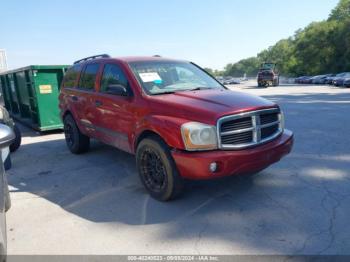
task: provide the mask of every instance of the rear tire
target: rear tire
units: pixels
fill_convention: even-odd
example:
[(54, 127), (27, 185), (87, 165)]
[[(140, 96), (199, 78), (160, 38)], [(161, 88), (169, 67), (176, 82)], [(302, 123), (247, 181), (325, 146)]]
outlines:
[(64, 130), (65, 138), (67, 146), (72, 153), (75, 154), (80, 154), (88, 151), (89, 150), (90, 142), (90, 138), (87, 136), (81, 133), (72, 116), (71, 115), (67, 115), (64, 119)]
[(151, 196), (160, 201), (169, 201), (179, 196), (183, 190), (184, 182), (178, 173), (175, 163), (171, 155), (169, 148), (160, 138), (154, 137), (150, 137), (141, 141), (137, 148), (136, 156), (136, 160), (141, 181)]
[(13, 130), (15, 134), (15, 138), (14, 142), (10, 145), (9, 150), (10, 148), (10, 152), (14, 152), (20, 147), (21, 143), (21, 133), (17, 125), (14, 125), (14, 126)]

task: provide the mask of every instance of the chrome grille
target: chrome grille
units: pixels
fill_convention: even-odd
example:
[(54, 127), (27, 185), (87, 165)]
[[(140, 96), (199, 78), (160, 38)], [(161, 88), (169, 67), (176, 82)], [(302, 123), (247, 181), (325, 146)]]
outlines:
[(224, 149), (240, 149), (264, 143), (269, 141), (275, 138), (282, 133), (283, 128), (281, 118), (281, 111), (277, 108), (255, 111), (228, 116), (218, 119), (217, 127), (219, 142), (219, 148)]
[(269, 114), (264, 114), (260, 115), (260, 124), (262, 125), (267, 124), (269, 123), (278, 121), (278, 113), (267, 113)]
[(268, 138), (273, 135), (277, 132), (278, 132), (279, 126), (278, 124), (264, 128), (261, 129), (261, 139), (265, 139)]
[(253, 134), (251, 131), (247, 131), (249, 132), (246, 132), (222, 136), (221, 141), (221, 143), (226, 144), (242, 144), (251, 142), (253, 138)]
[(222, 123), (221, 128), (221, 132), (226, 132), (235, 130), (239, 130), (252, 127), (252, 121), (251, 117), (245, 117), (247, 118), (235, 119)]

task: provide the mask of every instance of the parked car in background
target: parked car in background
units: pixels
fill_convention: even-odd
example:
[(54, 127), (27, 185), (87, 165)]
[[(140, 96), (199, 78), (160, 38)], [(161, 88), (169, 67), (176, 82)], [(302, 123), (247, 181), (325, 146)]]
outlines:
[(328, 75), (320, 75), (313, 77), (312, 82), (314, 84), (324, 84), (325, 80), (329, 75), (330, 77), (330, 74), (326, 74)]
[(88, 151), (91, 137), (135, 155), (140, 179), (151, 196), (164, 202), (181, 194), (185, 179), (201, 180), (241, 174), (251, 174), (262, 170), (281, 159), (291, 151), (293, 144), (293, 133), (284, 128), (284, 118), (280, 107), (275, 103), (253, 95), (229, 90), (201, 68), (194, 63), (158, 57), (142, 57), (110, 58), (107, 54), (78, 60), (66, 73), (60, 91), (59, 102), (67, 146), (72, 153), (79, 154)]
[(343, 73), (339, 73), (332, 77), (328, 78), (327, 83), (330, 85), (334, 85), (335, 78), (336, 79), (340, 77), (341, 77), (347, 73), (345, 72), (341, 72)]
[(224, 85), (229, 85), (240, 84), (240, 81), (234, 78), (227, 78), (229, 79), (225, 79), (223, 82)]
[(1, 151), (2, 157), (6, 171), (7, 170), (11, 168), (11, 161), (10, 152), (14, 152), (20, 147), (21, 141), (21, 133), (18, 127), (10, 116), (8, 112), (5, 107), (1, 106), (0, 107), (0, 124), (4, 124), (11, 128), (15, 134), (15, 138), (13, 142), (9, 147), (10, 148), (3, 148)]
[(21, 133), (18, 127), (13, 120), (9, 114), (6, 108), (2, 106), (0, 106), (0, 123), (8, 126), (14, 131), (15, 137), (14, 141), (13, 142), (9, 147), (11, 152), (14, 152), (20, 147), (21, 143)]
[(308, 81), (311, 77), (312, 76), (302, 76), (297, 78), (296, 77), (295, 83), (301, 84), (305, 84), (307, 80)]
[(316, 83), (321, 76), (322, 75), (315, 75), (317, 76), (313, 76), (311, 79), (311, 84), (316, 84)]
[(312, 80), (311, 81), (312, 77), (313, 76), (307, 76), (305, 77), (301, 80), (302, 85), (303, 84), (310, 84)]
[(334, 74), (329, 74), (313, 76), (302, 76), (295, 78), (294, 82), (298, 84), (328, 84), (332, 85), (341, 86), (345, 85), (345, 80), (350, 77), (350, 72), (342, 72), (344, 73)]
[(345, 72), (343, 73), (339, 76), (335, 77), (333, 80), (333, 85), (336, 86), (343, 86), (344, 84), (345, 79), (350, 78), (350, 72)]
[(314, 82), (319, 76), (314, 76), (304, 79), (303, 83), (306, 84), (313, 84)]
[(321, 76), (322, 75), (315, 75), (317, 76), (313, 76), (311, 79), (311, 83), (309, 84), (316, 84), (316, 83)]
[(299, 84), (301, 83), (301, 80), (306, 76), (300, 76), (294, 79), (294, 83)]
[[(7, 245), (7, 240), (6, 219), (6, 211), (10, 210), (11, 202), (6, 175), (3, 163), (2, 156), (0, 155), (1, 159), (0, 168), (0, 261), (6, 261)], [(2, 150), (9, 147), (12, 144), (15, 137), (13, 130), (9, 127), (3, 124), (0, 124), (0, 149)]]
[(317, 80), (316, 82), (318, 82), (315, 84), (329, 84), (327, 83), (328, 79), (328, 78), (333, 77), (336, 75), (334, 74), (327, 74), (325, 75), (324, 75)]
[(346, 78), (345, 80), (344, 78), (344, 87), (350, 87), (350, 78)]
[(340, 77), (346, 73), (337, 73), (339, 74), (335, 74), (329, 77), (327, 77), (325, 83), (329, 85), (333, 85), (334, 84), (334, 80), (339, 77)]
[(220, 82), (222, 84), (223, 84), (225, 80), (224, 77), (220, 76), (219, 76), (215, 78), (217, 79), (216, 80)]

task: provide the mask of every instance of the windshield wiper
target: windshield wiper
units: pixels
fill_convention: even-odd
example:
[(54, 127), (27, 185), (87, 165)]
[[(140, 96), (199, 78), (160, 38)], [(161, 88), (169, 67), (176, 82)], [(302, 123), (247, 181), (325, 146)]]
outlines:
[(197, 88), (189, 89), (185, 89), (181, 90), (181, 89), (174, 91), (168, 91), (156, 93), (152, 94), (152, 95), (156, 95), (171, 94), (182, 92), (192, 91), (205, 90), (212, 89), (214, 88), (206, 87), (195, 87)]
[(196, 88), (185, 90), (182, 91), (191, 91), (204, 90), (213, 89), (209, 87), (196, 87)]
[(177, 92), (178, 91), (166, 91), (164, 92), (154, 93), (151, 95), (158, 95), (169, 94), (173, 94)]

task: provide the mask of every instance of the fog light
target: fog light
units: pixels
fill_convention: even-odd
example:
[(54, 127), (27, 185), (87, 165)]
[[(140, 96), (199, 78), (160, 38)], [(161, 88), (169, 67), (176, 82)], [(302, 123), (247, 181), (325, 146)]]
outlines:
[(209, 166), (209, 170), (214, 173), (215, 172), (217, 171), (217, 163), (216, 162), (212, 162)]

